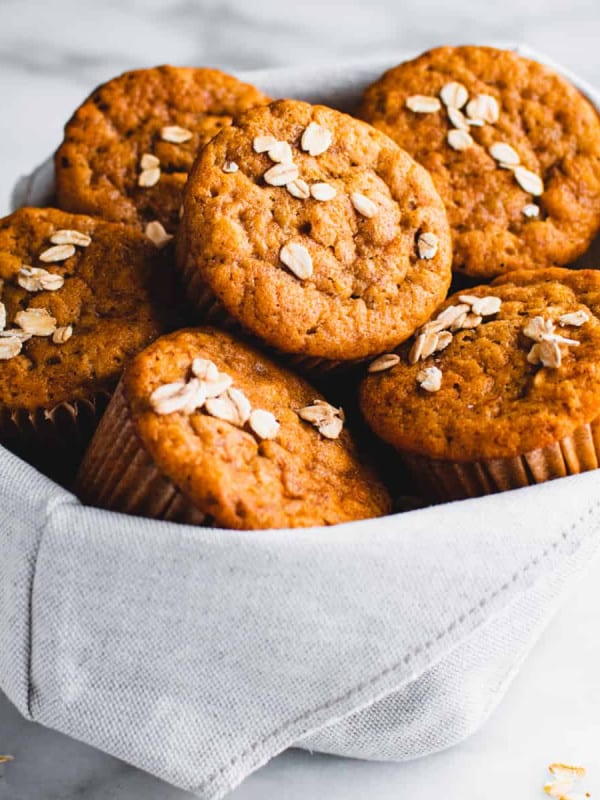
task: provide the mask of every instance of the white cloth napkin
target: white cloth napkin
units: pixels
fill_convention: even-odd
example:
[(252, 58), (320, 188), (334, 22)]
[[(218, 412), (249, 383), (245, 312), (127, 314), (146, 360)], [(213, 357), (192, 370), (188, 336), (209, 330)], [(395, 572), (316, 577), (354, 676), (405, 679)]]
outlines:
[[(291, 745), (365, 759), (400, 760), (423, 756), (456, 743), (476, 729), (494, 708), (566, 589), (597, 552), (600, 542), (600, 470), (513, 492), (330, 528), (288, 531), (232, 532), (146, 520), (81, 506), (73, 496), (0, 447), (0, 686), (24, 715), (121, 758), (207, 800), (219, 798), (275, 755)], [(277, 70), (245, 76), (273, 95), (301, 96), (348, 108), (364, 84), (403, 56), (385, 61), (324, 69)], [(40, 203), (52, 194), (52, 171), (48, 166), (16, 187), (16, 203)]]

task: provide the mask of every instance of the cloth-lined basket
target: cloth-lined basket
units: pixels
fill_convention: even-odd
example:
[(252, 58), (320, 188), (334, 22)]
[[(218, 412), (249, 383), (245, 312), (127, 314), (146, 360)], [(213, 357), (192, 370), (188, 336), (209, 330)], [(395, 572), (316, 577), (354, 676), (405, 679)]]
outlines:
[[(0, 447), (0, 609), (0, 686), (24, 715), (117, 756), (207, 800), (220, 797), (283, 749), (293, 746), (358, 758), (397, 760), (415, 758), (455, 744), (475, 730), (493, 710), (565, 591), (600, 547), (600, 470), (519, 490), (326, 529), (286, 531), (234, 532), (136, 518), (82, 506), (75, 497)], [(292, 96), (351, 110), (363, 87), (407, 54), (395, 58), (335, 66), (280, 69), (242, 75), (273, 96)], [(51, 202), (53, 165), (49, 161), (15, 189), (15, 205)], [(600, 97), (591, 86), (566, 73), (599, 107)], [(547, 61), (524, 47), (522, 54)]]

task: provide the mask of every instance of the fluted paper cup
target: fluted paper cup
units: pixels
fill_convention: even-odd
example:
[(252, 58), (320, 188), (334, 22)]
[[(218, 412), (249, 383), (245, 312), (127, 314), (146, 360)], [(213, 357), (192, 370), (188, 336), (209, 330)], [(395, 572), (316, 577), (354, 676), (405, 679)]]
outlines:
[(194, 506), (168, 477), (159, 471), (138, 437), (131, 419), (129, 408), (121, 382), (111, 400), (82, 463), (77, 476), (75, 491), (82, 501), (90, 505), (145, 517), (208, 526), (212, 521)]
[(600, 466), (600, 417), (574, 430), (571, 435), (545, 447), (539, 448), (511, 458), (484, 459), (470, 462), (458, 462), (405, 453), (401, 457), (413, 476), (422, 495), (437, 502), (457, 500), (520, 488), (562, 477), (596, 469)]
[(109, 400), (111, 394), (107, 391), (94, 392), (86, 399), (61, 402), (49, 408), (39, 408), (32, 410), (21, 408), (0, 410), (0, 440), (15, 453), (23, 457), (39, 469), (63, 483), (68, 483), (72, 478)]

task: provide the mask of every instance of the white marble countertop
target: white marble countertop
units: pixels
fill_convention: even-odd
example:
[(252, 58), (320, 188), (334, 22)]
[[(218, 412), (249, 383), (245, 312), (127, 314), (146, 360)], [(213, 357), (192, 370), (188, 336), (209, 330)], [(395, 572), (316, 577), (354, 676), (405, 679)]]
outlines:
[[(435, 44), (486, 41), (524, 41), (556, 59), (596, 84), (600, 84), (600, 7), (590, 0), (505, 0), (501, 3), (460, 0), (446, 4), (438, 0), (395, 0), (291, 3), (274, 0), (110, 0), (93, 3), (80, 0), (2, 0), (0, 7), (0, 211), (5, 212), (14, 180), (48, 155), (60, 139), (63, 122), (93, 86), (125, 69), (158, 63), (209, 64), (234, 70), (304, 62), (330, 62), (405, 48), (424, 49)], [(255, 800), (275, 797), (285, 800), (352, 800), (362, 798), (428, 800), (439, 794), (448, 800), (540, 797), (547, 764), (554, 760), (579, 760), (591, 770), (587, 788), (600, 793), (600, 633), (597, 622), (600, 605), (600, 564), (596, 563), (574, 592), (531, 655), (498, 711), (482, 730), (458, 748), (409, 764), (375, 764), (291, 751), (272, 761), (230, 796), (236, 800)], [(0, 696), (0, 752), (15, 755), (15, 761), (0, 768), (0, 800), (176, 800), (191, 797), (88, 747), (27, 722)]]

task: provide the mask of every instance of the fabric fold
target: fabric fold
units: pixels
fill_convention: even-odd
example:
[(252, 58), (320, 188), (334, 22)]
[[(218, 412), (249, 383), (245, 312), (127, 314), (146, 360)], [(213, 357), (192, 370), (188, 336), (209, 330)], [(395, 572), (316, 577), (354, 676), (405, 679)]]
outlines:
[[(362, 757), (399, 759), (415, 757), (455, 742), (483, 721), (504, 671), (520, 658), (541, 615), (547, 621), (561, 584), (597, 550), (600, 521), (600, 473), (595, 472), (523, 490), (389, 517), (378, 521), (302, 531), (231, 532), (159, 523), (66, 503), (53, 505), (38, 554), (32, 613), (31, 711), (35, 720), (94, 745), (207, 799), (221, 796), (273, 756), (294, 743)], [(413, 695), (381, 701), (409, 684), (418, 689), (420, 711), (445, 730), (442, 739), (430, 741), (415, 733)], [(372, 706), (365, 715), (383, 728), (369, 746), (347, 732), (346, 716)], [(525, 595), (543, 578), (550, 586), (533, 613)], [(508, 620), (486, 640), (485, 627), (504, 612)], [(321, 731), (312, 743), (302, 737), (338, 722), (338, 731)], [(385, 737), (384, 727), (397, 732)]]

